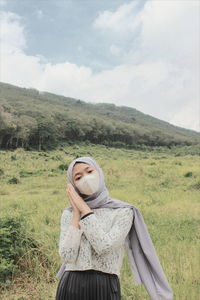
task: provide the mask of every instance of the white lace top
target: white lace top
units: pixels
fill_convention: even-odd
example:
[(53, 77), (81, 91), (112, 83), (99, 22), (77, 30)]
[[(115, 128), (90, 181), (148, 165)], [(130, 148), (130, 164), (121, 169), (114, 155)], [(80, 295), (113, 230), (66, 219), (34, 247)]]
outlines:
[(69, 210), (64, 210), (61, 216), (61, 222), (60, 224), (61, 228), (59, 244), (59, 254), (66, 266), (65, 270), (82, 270), (93, 269), (108, 273), (113, 273), (119, 276), (124, 254), (125, 244), (125, 240), (132, 225), (134, 212), (131, 208), (127, 207), (121, 208), (103, 208), (91, 209), (95, 214), (90, 214), (79, 220), (80, 229), (71, 224), (72, 214)]

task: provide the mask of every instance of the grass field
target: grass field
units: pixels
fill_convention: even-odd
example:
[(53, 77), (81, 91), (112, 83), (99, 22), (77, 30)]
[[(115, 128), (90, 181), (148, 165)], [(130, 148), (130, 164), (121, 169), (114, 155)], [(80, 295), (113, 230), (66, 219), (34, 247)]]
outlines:
[[(1, 285), (1, 292), (0, 299), (5, 300), (45, 300), (54, 299), (58, 280), (55, 276), (60, 264), (58, 249), (60, 218), (63, 208), (69, 205), (65, 192), (66, 182), (66, 167), (73, 159), (79, 156), (91, 156), (95, 158), (102, 168), (104, 173), (106, 184), (111, 196), (128, 202), (140, 209), (148, 228), (167, 278), (174, 292), (174, 300), (200, 300), (200, 242), (200, 149), (194, 146), (168, 149), (164, 148), (154, 148), (146, 150), (133, 150), (110, 148), (100, 145), (83, 145), (63, 145), (52, 151), (25, 151), (20, 148), (12, 151), (0, 150), (0, 170), (1, 182), (0, 193), (1, 217), (17, 216), (24, 217), (26, 221), (26, 231), (41, 246), (35, 251), (30, 251), (19, 259), (19, 264), (25, 267), (19, 271), (14, 271), (11, 280)], [(122, 300), (148, 300), (149, 297), (143, 285), (137, 286), (133, 282), (126, 255), (125, 255), (120, 277), (122, 296)], [(49, 260), (48, 268), (43, 262)]]

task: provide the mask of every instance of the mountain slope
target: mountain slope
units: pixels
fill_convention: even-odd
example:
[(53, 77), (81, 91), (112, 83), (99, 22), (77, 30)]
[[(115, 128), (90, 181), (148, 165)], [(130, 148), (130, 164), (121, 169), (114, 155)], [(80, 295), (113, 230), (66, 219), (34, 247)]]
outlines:
[(133, 147), (137, 145), (164, 145), (168, 146), (175, 145), (188, 145), (200, 143), (200, 133), (173, 125), (169, 123), (141, 112), (133, 108), (113, 104), (99, 103), (95, 104), (85, 102), (79, 99), (75, 99), (44, 92), (40, 92), (34, 89), (21, 88), (5, 83), (0, 83), (0, 148), (14, 148), (19, 147), (44, 149), (61, 141), (75, 142), (76, 141), (89, 141), (93, 143), (101, 143), (107, 145), (116, 145)]

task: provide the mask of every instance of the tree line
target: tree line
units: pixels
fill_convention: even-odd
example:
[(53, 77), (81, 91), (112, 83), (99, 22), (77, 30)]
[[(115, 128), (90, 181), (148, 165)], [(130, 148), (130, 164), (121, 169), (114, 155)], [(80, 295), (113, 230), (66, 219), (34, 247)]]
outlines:
[(110, 146), (134, 147), (138, 145), (157, 146), (190, 145), (200, 142), (200, 138), (194, 135), (190, 137), (186, 129), (181, 136), (181, 131), (173, 130), (173, 125), (168, 126), (160, 120), (158, 125), (155, 125), (155, 117), (148, 118), (143, 114), (138, 111), (124, 107), (118, 107), (113, 104), (103, 104), (99, 105), (89, 104), (83, 101), (55, 95), (47, 93), (42, 94), (33, 89), (24, 89), (1, 84), (0, 107), (0, 149), (14, 149), (18, 147), (22, 147), (26, 149), (32, 149), (43, 150), (48, 149), (61, 142), (88, 142)]

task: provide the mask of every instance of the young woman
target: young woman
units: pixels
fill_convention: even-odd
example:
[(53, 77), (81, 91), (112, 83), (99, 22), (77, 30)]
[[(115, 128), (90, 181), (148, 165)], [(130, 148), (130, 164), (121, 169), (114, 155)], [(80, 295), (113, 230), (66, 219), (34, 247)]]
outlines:
[(104, 176), (102, 170), (96, 161), (91, 157), (81, 157), (72, 161), (67, 171), (67, 177), (70, 182), (67, 187), (67, 193), (71, 206), (64, 209), (61, 218), (61, 228), (59, 244), (59, 254), (63, 262), (57, 276), (60, 280), (56, 292), (56, 300), (121, 300), (121, 294), (120, 282), (119, 278), (124, 254), (124, 249), (126, 248), (131, 268), (136, 284), (144, 284), (152, 300), (173, 300), (173, 294), (160, 264), (154, 247), (141, 214), (136, 207), (126, 202), (116, 199), (110, 198), (104, 180)]

